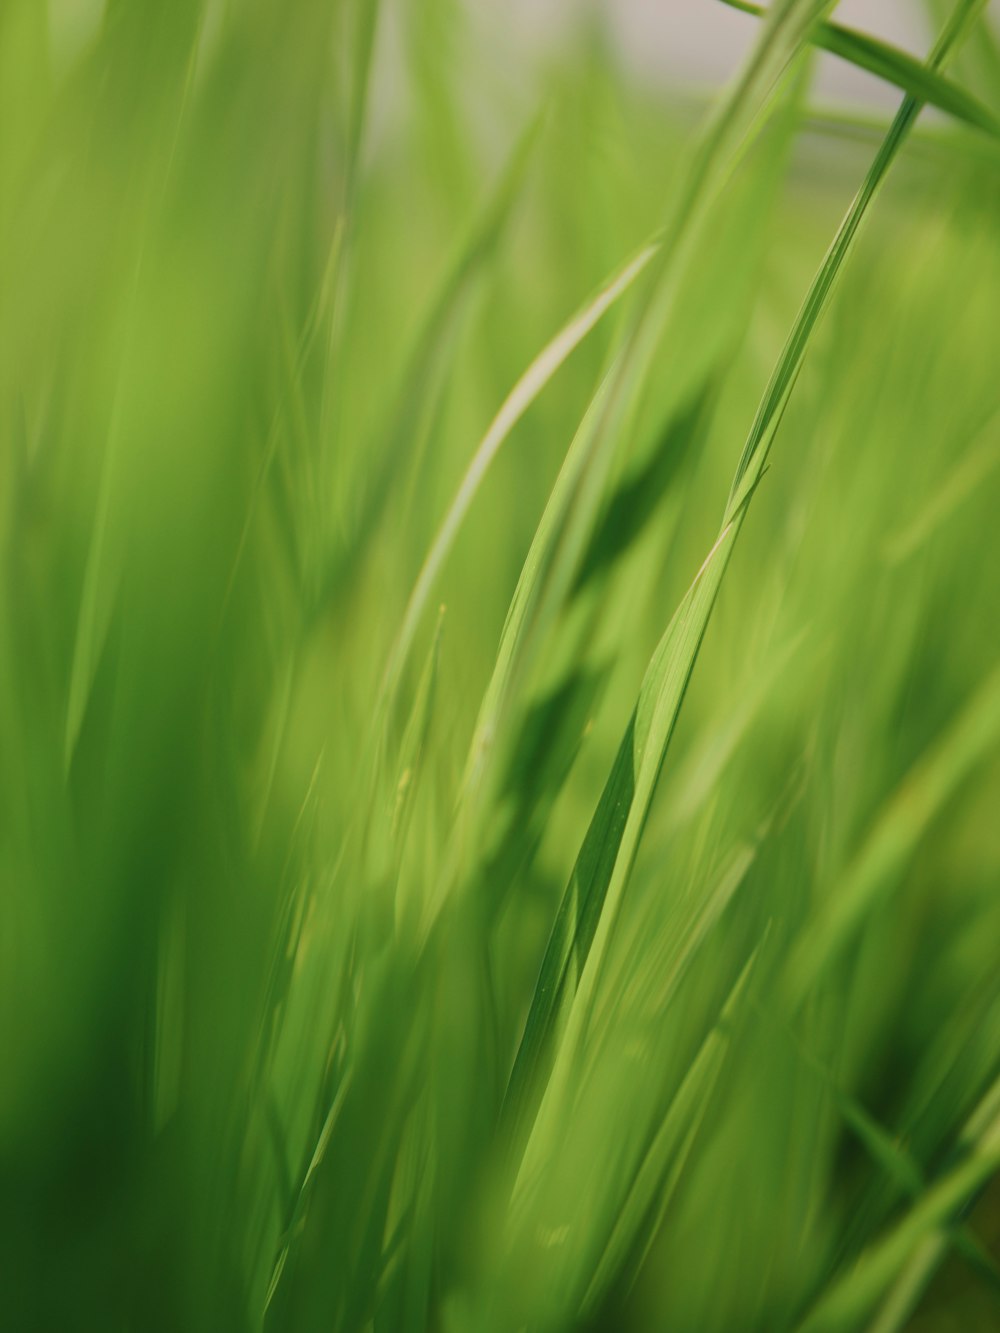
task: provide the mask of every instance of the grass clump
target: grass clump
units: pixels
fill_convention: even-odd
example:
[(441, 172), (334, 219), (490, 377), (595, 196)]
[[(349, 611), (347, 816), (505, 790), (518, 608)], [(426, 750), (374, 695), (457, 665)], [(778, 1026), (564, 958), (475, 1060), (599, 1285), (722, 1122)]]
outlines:
[[(0, 114), (0, 400), (3, 404), (0, 707), (0, 1156), (4, 1321), (15, 1329), (504, 1330), (508, 1329), (887, 1330), (996, 1327), (1000, 1052), (997, 600), (992, 514), (1000, 494), (1000, 396), (993, 363), (1000, 260), (996, 47), (982, 2), (928, 7), (940, 34), (923, 62), (838, 24), (832, 2), (776, 0), (760, 18), (745, 66), (692, 131), (690, 109), (637, 89), (597, 38), (516, 87), (450, 2), (98, 5), (72, 50), (56, 7), (15, 0), (0, 15), (4, 105)], [(820, 122), (809, 97), (817, 48), (854, 62), (900, 90), (900, 110), (885, 126)]]

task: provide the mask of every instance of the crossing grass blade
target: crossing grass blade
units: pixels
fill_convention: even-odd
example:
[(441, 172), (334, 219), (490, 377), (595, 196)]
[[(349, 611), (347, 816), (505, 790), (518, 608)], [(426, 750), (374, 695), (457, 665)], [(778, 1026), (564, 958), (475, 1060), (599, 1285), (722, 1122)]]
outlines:
[(930, 1188), (898, 1224), (870, 1246), (849, 1272), (823, 1295), (799, 1326), (800, 1333), (833, 1333), (858, 1327), (880, 1297), (893, 1282), (899, 1282), (872, 1328), (873, 1333), (886, 1333), (900, 1325), (896, 1300), (905, 1303), (914, 1282), (922, 1279), (942, 1243), (939, 1234), (1000, 1169), (1000, 1116), (997, 1105), (999, 1085), (994, 1085), (973, 1117), (975, 1132), (965, 1134), (966, 1150), (963, 1159)]
[[(788, 1029), (786, 1034), (802, 1064), (813, 1072), (828, 1092), (842, 1120), (881, 1171), (887, 1185), (906, 1199), (918, 1202), (927, 1189), (925, 1173), (900, 1136), (893, 1135), (881, 1124), (852, 1096), (844, 1091), (835, 1075)], [(955, 1224), (941, 1237), (940, 1254), (950, 1247), (1000, 1291), (1000, 1269), (977, 1238), (970, 1226)]]
[[(951, 1238), (951, 1228), (939, 1226), (914, 1244), (905, 1263), (881, 1301), (876, 1315), (869, 1325), (870, 1333), (898, 1333), (911, 1317), (923, 1290), (947, 1252)], [(959, 1154), (981, 1151), (990, 1134), (991, 1124), (995, 1126), (1000, 1103), (1000, 1083), (993, 1085), (975, 1109), (959, 1137), (958, 1150)]]
[[(849, 254), (865, 214), (882, 186), (888, 169), (897, 156), (923, 105), (919, 97), (907, 96), (894, 119), (859, 192), (844, 219), (808, 294), (760, 405), (741, 457), (730, 493), (730, 508), (737, 504), (746, 488), (755, 485), (769, 452), (774, 430), (800, 371), (806, 345), (816, 324), (827, 304), (841, 268)], [(984, 7), (982, 0), (968, 0), (958, 4), (928, 60), (929, 69), (938, 68)]]

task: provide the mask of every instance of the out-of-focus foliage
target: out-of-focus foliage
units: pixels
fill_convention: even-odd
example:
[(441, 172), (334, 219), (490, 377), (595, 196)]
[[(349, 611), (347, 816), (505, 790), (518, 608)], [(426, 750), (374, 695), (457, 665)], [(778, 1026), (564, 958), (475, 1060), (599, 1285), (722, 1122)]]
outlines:
[(0, 1325), (11, 1330), (640, 1330), (988, 1330), (1000, 1325), (997, 1170), (1000, 1165), (1000, 593), (995, 514), (1000, 498), (1000, 160), (997, 45), (976, 1), (928, 7), (945, 35), (922, 71), (877, 49), (886, 77), (956, 113), (912, 128), (917, 102), (892, 127), (842, 122), (809, 110), (810, 44), (835, 10), (822, 0), (775, 0), (745, 69), (708, 109), (638, 90), (591, 30), (541, 70), (512, 70), (450, 0), (108, 0), (104, 5), (8, 0), (0, 9)]

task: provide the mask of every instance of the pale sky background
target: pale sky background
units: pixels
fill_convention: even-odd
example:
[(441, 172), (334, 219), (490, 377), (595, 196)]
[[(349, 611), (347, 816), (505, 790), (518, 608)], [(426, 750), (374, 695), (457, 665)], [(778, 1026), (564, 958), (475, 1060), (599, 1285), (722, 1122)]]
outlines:
[[(476, 27), (507, 51), (539, 56), (562, 43), (573, 24), (596, 10), (603, 16), (624, 59), (636, 76), (656, 86), (710, 90), (726, 82), (738, 69), (751, 44), (758, 21), (715, 0), (464, 0)], [(883, 38), (921, 57), (932, 41), (925, 5), (919, 0), (840, 0), (834, 15), (837, 21)], [(877, 79), (832, 56), (820, 56), (813, 100), (843, 106), (892, 108), (899, 102), (898, 94)], [(96, 31), (106, 0), (38, 0), (48, 5), (51, 37), (57, 64), (68, 66)], [(1000, 27), (1000, 0), (990, 0), (988, 11), (995, 26)], [(387, 0), (382, 28), (393, 26), (392, 1)]]
[[(715, 87), (732, 77), (751, 45), (758, 20), (734, 10), (716, 0), (466, 0), (477, 21), (493, 29), (502, 29), (514, 42), (540, 51), (564, 38), (566, 29), (584, 14), (597, 9), (604, 17), (630, 67), (643, 79), (672, 86)], [(921, 57), (932, 42), (926, 7), (918, 0), (840, 0), (833, 15), (837, 21), (880, 37)], [(894, 107), (899, 95), (878, 80), (833, 57), (824, 55), (820, 60), (814, 96), (817, 101), (872, 107)], [(991, 0), (989, 12), (995, 25), (1000, 21), (1000, 0)]]

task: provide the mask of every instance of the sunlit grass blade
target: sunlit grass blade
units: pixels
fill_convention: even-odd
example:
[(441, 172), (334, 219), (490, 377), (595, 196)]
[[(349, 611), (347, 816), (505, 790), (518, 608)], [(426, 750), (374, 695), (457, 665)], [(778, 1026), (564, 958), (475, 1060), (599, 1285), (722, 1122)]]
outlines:
[[(662, 760), (736, 531), (735, 523), (728, 521), (666, 632), (649, 667), (637, 705), (563, 897), (534, 996), (505, 1104), (508, 1132), (516, 1145), (520, 1141), (536, 1097), (545, 1060), (573, 1002), (595, 935), (602, 929), (607, 933), (630, 870)], [(749, 76), (718, 116), (703, 142), (706, 159), (695, 158), (691, 188), (695, 190), (710, 173), (712, 157), (725, 139), (717, 128), (738, 117), (743, 89), (753, 85)], [(501, 694), (512, 667), (520, 624), (509, 616), (505, 631), (512, 644), (502, 651), (490, 686), (494, 699)], [(483, 748), (495, 730), (497, 705), (487, 693), (471, 758), (478, 763)], [(765, 64), (768, 41), (778, 41), (775, 29), (764, 37), (758, 63)], [(548, 509), (534, 544), (545, 550)], [(667, 702), (658, 712), (656, 704), (661, 695)], [(605, 899), (616, 905), (605, 913)], [(620, 855), (627, 839), (628, 851)]]
[(347, 129), (347, 148), (345, 172), (345, 213), (350, 215), (354, 210), (363, 135), (367, 114), (374, 48), (380, 12), (380, 0), (367, 0), (357, 7), (356, 24), (353, 47), (353, 75)]
[(397, 386), (389, 392), (390, 412), (378, 442), (358, 514), (353, 523), (345, 549), (337, 554), (326, 579), (331, 589), (353, 568), (374, 534), (402, 472), (412, 463), (412, 452), (420, 440), (416, 425), (420, 421), (428, 395), (441, 374), (447, 373), (451, 344), (459, 310), (471, 284), (499, 243), (520, 194), (543, 121), (536, 116), (521, 133), (493, 189), (452, 258), (423, 315)]
[(765, 670), (758, 674), (740, 695), (732, 712), (720, 720), (719, 725), (707, 731), (666, 780), (663, 799), (667, 810), (670, 830), (691, 820), (697, 811), (705, 806), (721, 783), (726, 769), (778, 682), (794, 662), (800, 667), (797, 659), (803, 653), (808, 631), (804, 629), (775, 654)]
[(463, 786), (467, 796), (481, 786), (487, 767), (493, 765), (503, 716), (516, 681), (522, 679), (545, 624), (552, 619), (572, 583), (594, 526), (618, 439), (632, 430), (658, 338), (701, 224), (766, 112), (774, 109), (774, 90), (796, 54), (803, 48), (813, 20), (831, 6), (824, 0), (785, 0), (775, 7), (739, 80), (710, 118), (697, 143), (674, 197), (658, 254), (639, 309), (627, 333), (622, 348), (595, 395), (569, 451), (529, 551), (505, 623), (494, 669), (477, 719)]
[[(560, 1113), (563, 1084), (580, 1055), (580, 1045), (595, 991), (597, 974), (611, 939), (665, 753), (737, 532), (732, 521), (724, 528), (667, 629), (648, 668), (633, 715), (571, 876), (536, 988), (509, 1095), (511, 1124), (519, 1127), (543, 1076), (546, 1055), (562, 1030), (551, 1080), (538, 1114), (550, 1122)], [(531, 1179), (535, 1142), (540, 1143), (537, 1120), (522, 1165), (522, 1176)]]
[(398, 775), (391, 819), (391, 837), (397, 848), (404, 839), (406, 826), (410, 815), (420, 766), (427, 742), (433, 710), (439, 658), (439, 650), (445, 609), (442, 605), (432, 644), (415, 693), (410, 715), (400, 746), (398, 762)]
[(598, 291), (559, 331), (530, 364), (507, 396), (476, 449), (455, 495), (431, 545), (411, 594), (387, 666), (383, 692), (390, 695), (406, 660), (423, 612), (436, 580), (486, 474), (511, 431), (571, 353), (636, 280), (657, 251), (659, 243), (655, 238), (644, 246), (603, 283)]
[[(619, 855), (639, 800), (648, 803), (656, 774), (645, 768), (646, 792), (639, 787), (646, 752), (663, 754), (666, 745), (653, 731), (654, 724), (671, 726), (672, 720), (656, 717), (650, 703), (660, 687), (671, 688), (679, 703), (686, 686), (685, 663), (692, 664), (697, 646), (691, 638), (706, 618), (703, 607), (715, 598), (731, 545), (732, 528), (726, 530), (676, 613), (648, 669), (639, 702), (623, 738), (611, 772), (587, 832), (553, 926), (506, 1093), (504, 1109), (505, 1132), (513, 1148), (523, 1148), (529, 1122), (537, 1110), (544, 1074), (568, 1018), (595, 936), (602, 922), (607, 930), (606, 912), (617, 870), (620, 884), (624, 873), (617, 868)], [(637, 846), (639, 833), (632, 831), (633, 851)]]

